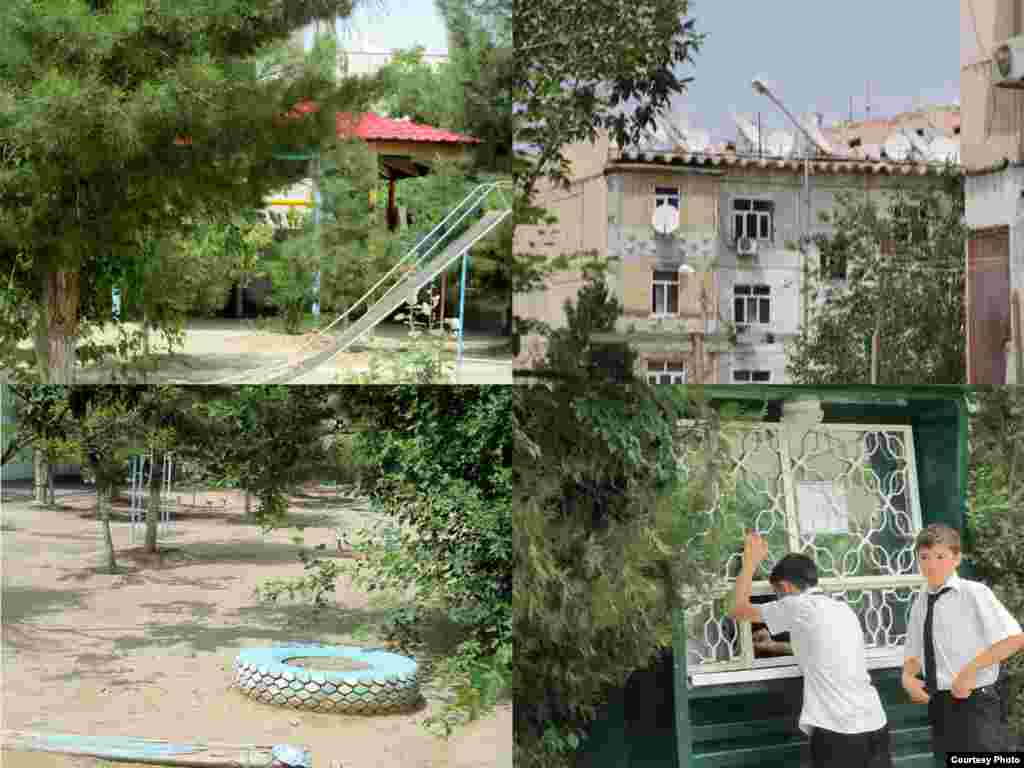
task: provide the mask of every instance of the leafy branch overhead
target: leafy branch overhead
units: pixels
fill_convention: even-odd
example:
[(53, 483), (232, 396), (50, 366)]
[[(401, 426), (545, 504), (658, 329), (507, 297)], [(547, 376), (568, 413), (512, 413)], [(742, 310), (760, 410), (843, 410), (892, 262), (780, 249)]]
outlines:
[(567, 143), (592, 141), (605, 128), (621, 146), (635, 142), (676, 94), (682, 93), (692, 78), (677, 74), (699, 49), (704, 37), (695, 31), (695, 21), (687, 18), (689, 0), (642, 0), (633, 3), (620, 0), (521, 0), (515, 4), (515, 56), (517, 67), (513, 100), (519, 121), (516, 142), (534, 146), (538, 154), (536, 165), (522, 176), (527, 191), (542, 175), (564, 180), (567, 170), (562, 148)]

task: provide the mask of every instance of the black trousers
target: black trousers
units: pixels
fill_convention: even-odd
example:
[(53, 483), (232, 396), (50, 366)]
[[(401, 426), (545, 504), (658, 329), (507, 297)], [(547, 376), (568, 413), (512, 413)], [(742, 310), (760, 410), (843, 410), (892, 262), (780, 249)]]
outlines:
[(815, 768), (892, 768), (890, 727), (887, 723), (883, 728), (872, 732), (850, 734), (834, 732), (817, 727), (813, 729), (810, 741), (811, 753), (811, 765)]
[(991, 685), (973, 691), (968, 699), (957, 699), (948, 691), (940, 691), (929, 700), (928, 711), (932, 734), (932, 746), (936, 765), (946, 766), (946, 753), (958, 751), (986, 752), (993, 751), (1008, 751), (1010, 747), (1009, 731), (1003, 717), (1003, 704), (996, 685)]

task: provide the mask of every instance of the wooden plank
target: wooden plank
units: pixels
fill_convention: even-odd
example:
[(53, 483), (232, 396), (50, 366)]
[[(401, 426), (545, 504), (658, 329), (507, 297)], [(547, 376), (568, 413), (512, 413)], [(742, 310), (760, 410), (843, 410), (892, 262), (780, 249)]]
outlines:
[(272, 746), (262, 745), (184, 744), (170, 741), (117, 736), (103, 737), (68, 734), (43, 733), (4, 729), (2, 733), (2, 749), (9, 750), (53, 752), (101, 758), (112, 761), (192, 768), (267, 768), (273, 763)]

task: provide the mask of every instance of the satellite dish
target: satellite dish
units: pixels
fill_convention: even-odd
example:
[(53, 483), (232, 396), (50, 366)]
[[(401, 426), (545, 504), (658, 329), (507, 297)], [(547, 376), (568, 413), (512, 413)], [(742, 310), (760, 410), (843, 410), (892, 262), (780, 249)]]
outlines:
[(686, 147), (690, 152), (699, 153), (705, 152), (710, 143), (710, 134), (706, 131), (688, 131), (684, 133)]
[(822, 131), (819, 123), (821, 119), (819, 113), (813, 113), (804, 116), (801, 122), (802, 125), (808, 133), (813, 143), (812, 146), (823, 154), (830, 155), (836, 154), (829, 141)]
[(927, 140), (918, 135), (916, 131), (912, 129), (904, 128), (901, 133), (905, 136), (913, 150), (921, 160), (927, 161), (931, 159), (929, 140)]
[(929, 149), (932, 159), (937, 162), (946, 162), (959, 163), (960, 146), (958, 141), (945, 137), (941, 136), (934, 139), (929, 146)]
[(794, 137), (790, 134), (784, 131), (776, 131), (769, 135), (767, 139), (767, 148), (768, 154), (774, 157), (788, 157), (791, 155), (795, 145)]
[(902, 161), (907, 159), (913, 150), (913, 147), (909, 139), (902, 133), (895, 133), (888, 137), (882, 147), (888, 159), (896, 161)]
[(737, 126), (741, 137), (746, 141), (748, 150), (752, 151), (760, 148), (759, 135), (757, 127), (749, 117), (733, 114), (733, 119)]
[(668, 235), (675, 231), (679, 226), (679, 211), (672, 205), (664, 204), (656, 207), (653, 218), (653, 225), (656, 232), (663, 235)]

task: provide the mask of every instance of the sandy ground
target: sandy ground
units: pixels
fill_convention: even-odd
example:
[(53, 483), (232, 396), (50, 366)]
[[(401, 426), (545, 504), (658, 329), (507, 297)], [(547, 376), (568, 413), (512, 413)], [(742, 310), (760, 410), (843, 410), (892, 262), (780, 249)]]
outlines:
[[(149, 376), (149, 382), (207, 383), (298, 360), (323, 348), (326, 342), (315, 334), (291, 335), (258, 329), (251, 321), (218, 320), (191, 322), (186, 331), (184, 347), (173, 354), (160, 353), (158, 370)], [(469, 333), (464, 341), (464, 357), (461, 384), (512, 384), (512, 355), (496, 350), (508, 341), (500, 337)], [(368, 369), (370, 357), (365, 348), (356, 347), (306, 375), (294, 383), (311, 384), (338, 383), (340, 377), (350, 373), (364, 372)], [(374, 331), (374, 338), (386, 349), (396, 348), (405, 340), (406, 329), (399, 325), (381, 325)], [(78, 382), (85, 384), (106, 382), (110, 377), (109, 373), (96, 369), (78, 371)], [(165, 349), (155, 333), (152, 339), (154, 353), (159, 353)], [(100, 338), (112, 343), (116, 338), (111, 325)], [(449, 343), (449, 356), (455, 361), (456, 344)]]
[[(244, 523), (238, 493), (200, 493), (193, 508), (191, 492), (185, 494), (171, 534), (160, 542), (166, 551), (158, 558), (147, 557), (129, 543), (129, 524), (111, 523), (122, 573), (106, 575), (99, 525), (90, 515), (94, 498), (87, 494), (59, 499), (60, 509), (40, 509), (21, 499), (4, 499), (2, 546), (2, 724), (7, 729), (232, 744), (294, 744), (310, 750), (317, 768), (332, 768), (333, 760), (348, 768), (512, 768), (511, 704), (471, 725), (446, 742), (425, 732), (420, 721), (438, 709), (442, 693), (425, 684), (426, 704), (419, 711), (403, 715), (360, 717), (304, 712), (257, 703), (231, 688), (232, 664), (239, 648), (295, 642), (379, 646), (380, 638), (353, 636), (358, 626), (375, 625), (381, 608), (343, 576), (338, 583), (333, 607), (320, 620), (311, 620), (302, 601), (261, 604), (252, 590), (266, 579), (296, 577), (303, 573), (289, 529), (262, 536), (258, 528)], [(328, 557), (348, 558), (337, 549), (334, 527), (349, 529), (368, 524), (369, 513), (363, 504), (336, 505), (322, 498), (296, 497), (289, 514), (306, 525), (306, 544), (326, 543)], [(47, 753), (4, 751), (2, 763), (7, 768), (99, 768), (105, 761)]]

